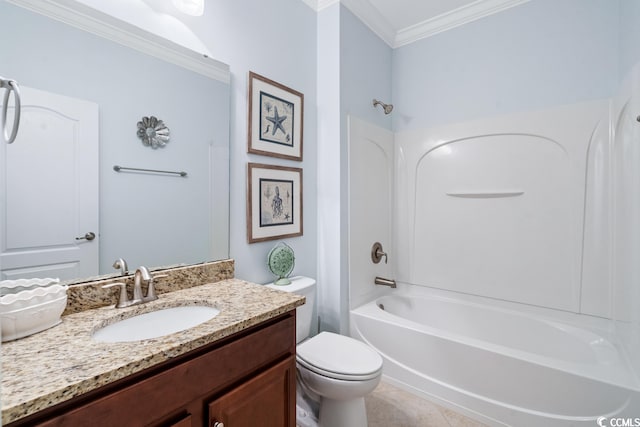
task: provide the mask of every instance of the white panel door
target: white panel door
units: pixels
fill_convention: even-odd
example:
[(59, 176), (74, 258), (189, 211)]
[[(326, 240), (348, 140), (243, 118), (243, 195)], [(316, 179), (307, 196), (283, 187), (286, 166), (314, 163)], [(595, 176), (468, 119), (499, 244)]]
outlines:
[[(0, 166), (3, 171), (0, 175), (0, 279), (13, 279), (25, 277), (57, 277), (64, 279), (89, 276), (98, 274), (98, 173), (99, 120), (97, 104), (34, 89), (22, 87), (22, 113), (19, 134), (14, 144), (0, 144)], [(96, 235), (93, 239), (81, 238), (89, 233)]]

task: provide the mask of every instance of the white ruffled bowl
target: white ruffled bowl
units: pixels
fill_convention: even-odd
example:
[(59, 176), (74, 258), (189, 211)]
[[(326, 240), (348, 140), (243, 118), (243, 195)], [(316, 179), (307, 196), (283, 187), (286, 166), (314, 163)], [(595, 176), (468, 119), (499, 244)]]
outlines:
[(54, 284), (49, 286), (32, 288), (13, 293), (0, 297), (0, 318), (2, 338), (3, 342), (9, 341), (28, 336), (54, 326), (61, 323), (60, 317), (66, 306), (67, 298), (67, 285)]
[(59, 283), (61, 279), (57, 278), (32, 278), (30, 279), (26, 279), (6, 280), (0, 281), (0, 296), (5, 295), (21, 292), (22, 291), (39, 287), (43, 287)]

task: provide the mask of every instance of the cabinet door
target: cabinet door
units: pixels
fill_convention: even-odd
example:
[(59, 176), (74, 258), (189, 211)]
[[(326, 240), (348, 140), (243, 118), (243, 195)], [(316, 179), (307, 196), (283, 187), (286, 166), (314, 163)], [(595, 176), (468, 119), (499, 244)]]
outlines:
[(292, 356), (213, 401), (209, 405), (209, 427), (224, 425), (234, 427), (295, 427), (295, 358)]

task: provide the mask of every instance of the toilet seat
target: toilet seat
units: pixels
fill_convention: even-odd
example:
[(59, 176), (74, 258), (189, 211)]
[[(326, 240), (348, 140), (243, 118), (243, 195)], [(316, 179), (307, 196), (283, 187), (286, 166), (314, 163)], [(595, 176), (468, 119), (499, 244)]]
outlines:
[(380, 375), (383, 361), (379, 354), (360, 341), (338, 334), (327, 332), (323, 332), (297, 346), (297, 362), (304, 367), (316, 373), (330, 378), (354, 381), (363, 381), (375, 378)]
[(315, 366), (306, 363), (303, 359), (297, 358), (297, 363), (310, 371), (322, 376), (329, 378), (338, 380), (353, 381), (364, 381), (374, 379), (380, 375), (380, 370), (370, 374), (366, 375), (352, 375), (324, 370)]

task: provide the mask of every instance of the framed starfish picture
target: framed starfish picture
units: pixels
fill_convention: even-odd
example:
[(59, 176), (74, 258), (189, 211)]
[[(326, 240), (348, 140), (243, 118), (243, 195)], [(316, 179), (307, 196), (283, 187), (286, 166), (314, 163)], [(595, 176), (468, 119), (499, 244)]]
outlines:
[(249, 99), (248, 152), (263, 155), (293, 160), (302, 161), (303, 149), (303, 122), (304, 94), (255, 73), (249, 72)]
[(252, 243), (289, 237), (299, 236), (303, 235), (302, 194), (302, 169), (272, 165), (248, 163), (247, 219), (247, 230), (248, 242)]

